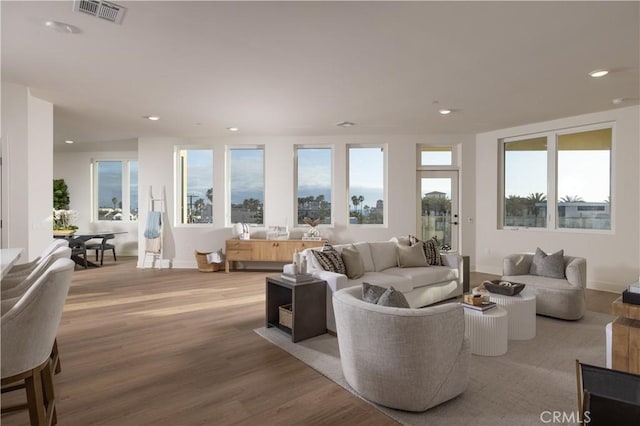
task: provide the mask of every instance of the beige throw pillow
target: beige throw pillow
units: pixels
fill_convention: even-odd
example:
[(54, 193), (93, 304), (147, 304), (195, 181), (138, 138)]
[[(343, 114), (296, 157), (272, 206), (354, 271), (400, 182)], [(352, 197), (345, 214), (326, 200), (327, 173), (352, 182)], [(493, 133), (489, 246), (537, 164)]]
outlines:
[(349, 279), (356, 279), (361, 277), (365, 274), (364, 264), (363, 260), (358, 250), (352, 245), (348, 247), (345, 247), (342, 251), (342, 259), (346, 269), (346, 274)]
[(409, 246), (399, 245), (396, 247), (397, 257), (397, 263), (398, 267), (402, 268), (411, 267), (423, 267), (428, 266), (423, 248), (421, 244), (415, 244), (417, 245)]

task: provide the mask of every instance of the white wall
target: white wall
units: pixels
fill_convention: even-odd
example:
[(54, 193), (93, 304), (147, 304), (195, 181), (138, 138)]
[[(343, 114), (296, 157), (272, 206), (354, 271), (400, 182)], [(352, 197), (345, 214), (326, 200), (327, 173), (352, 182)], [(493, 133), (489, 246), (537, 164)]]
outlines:
[(27, 87), (4, 81), (2, 85), (2, 144), (3, 164), (2, 195), (3, 193), (2, 213), (3, 225), (2, 246), (25, 248), (20, 261), (27, 261), (36, 257), (52, 239), (51, 207), (52, 203), (52, 161), (53, 139), (53, 104), (31, 96)]
[[(116, 245), (116, 256), (136, 256), (138, 251), (138, 223), (134, 222), (110, 221), (93, 222), (91, 219), (92, 205), (91, 195), (92, 191), (91, 163), (93, 159), (102, 160), (111, 160), (137, 159), (137, 142), (133, 140), (126, 143), (114, 144), (91, 144), (77, 149), (83, 149), (83, 152), (69, 152), (70, 147), (64, 147), (54, 153), (53, 170), (54, 179), (64, 179), (68, 187), (70, 195), (70, 208), (78, 213), (78, 218), (73, 224), (79, 227), (78, 231), (97, 232), (103, 231), (126, 232), (118, 235), (108, 243)], [(115, 147), (119, 150), (106, 150)], [(109, 253), (105, 257), (109, 259)]]
[[(537, 246), (548, 252), (564, 249), (567, 255), (586, 257), (588, 267), (588, 287), (619, 292), (628, 284), (638, 278), (640, 266), (640, 237), (639, 204), (640, 200), (639, 143), (640, 134), (639, 123), (640, 108), (635, 106), (494, 131), (477, 135), (476, 158), (476, 208), (477, 212), (476, 253), (477, 260), (476, 269), (484, 272), (500, 274), (502, 269), (502, 260), (505, 255), (522, 251), (533, 252)], [(522, 230), (498, 230), (498, 189), (499, 183), (498, 140), (502, 138), (564, 128), (579, 126), (610, 121), (615, 121), (612, 191), (613, 211), (612, 232), (593, 232)]]
[[(231, 229), (224, 226), (225, 204), (224, 196), (225, 184), (225, 149), (226, 145), (257, 144), (265, 145), (265, 225), (287, 225), (294, 236), (301, 236), (304, 228), (293, 228), (294, 194), (293, 176), (294, 172), (294, 144), (327, 145), (334, 147), (334, 190), (331, 198), (335, 213), (333, 226), (320, 228), (322, 236), (335, 243), (365, 240), (386, 240), (394, 236), (416, 233), (416, 144), (441, 145), (460, 144), (462, 148), (462, 159), (465, 169), (461, 177), (462, 196), (461, 217), (474, 218), (474, 137), (469, 135), (391, 136), (299, 137), (252, 138), (236, 136), (218, 139), (195, 140), (176, 138), (139, 138), (138, 145), (140, 198), (139, 261), (139, 266), (144, 256), (143, 235), (147, 211), (149, 187), (153, 186), (156, 198), (165, 187), (168, 210), (168, 219), (165, 228), (165, 259), (171, 259), (174, 267), (195, 267), (194, 250), (209, 251), (224, 247), (225, 240), (231, 237)], [(347, 226), (348, 190), (346, 186), (346, 144), (388, 144), (388, 189), (386, 203), (388, 207), (388, 226)], [(206, 146), (214, 149), (214, 193), (213, 204), (214, 224), (210, 226), (185, 226), (175, 225), (173, 159), (175, 146)], [(462, 253), (473, 256), (474, 243), (473, 224), (462, 220)]]

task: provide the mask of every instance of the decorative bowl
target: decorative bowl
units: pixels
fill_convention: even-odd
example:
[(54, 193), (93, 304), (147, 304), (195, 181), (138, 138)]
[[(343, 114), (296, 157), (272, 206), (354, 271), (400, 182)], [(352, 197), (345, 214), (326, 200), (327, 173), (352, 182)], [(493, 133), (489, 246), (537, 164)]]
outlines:
[(493, 293), (505, 295), (510, 296), (514, 296), (518, 294), (525, 288), (525, 284), (522, 283), (510, 282), (502, 280), (492, 280), (488, 281), (484, 281), (483, 284), (488, 291)]

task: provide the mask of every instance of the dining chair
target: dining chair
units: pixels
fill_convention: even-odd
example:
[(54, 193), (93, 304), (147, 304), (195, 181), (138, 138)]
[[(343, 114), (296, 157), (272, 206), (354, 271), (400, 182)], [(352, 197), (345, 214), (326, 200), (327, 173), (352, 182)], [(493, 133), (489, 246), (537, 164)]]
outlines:
[(19, 299), (15, 305), (1, 316), (0, 324), (2, 344), (0, 351), (2, 362), (0, 366), (2, 391), (4, 393), (24, 388), (26, 392), (26, 403), (10, 406), (2, 406), (1, 413), (21, 410), (27, 408), (31, 425), (48, 425), (57, 423), (56, 402), (52, 372), (51, 351), (54, 344), (74, 269), (74, 262), (69, 259), (58, 259)]
[(54, 238), (47, 246), (38, 257), (29, 262), (14, 265), (5, 276), (3, 279), (11, 280), (20, 277), (24, 278), (37, 267), (37, 265), (58, 248), (61, 247), (68, 247), (69, 243), (66, 239), (58, 238)]
[(86, 240), (81, 238), (69, 238), (69, 246), (72, 250), (71, 255), (72, 259), (77, 263), (82, 265), (86, 269), (88, 268), (87, 251)]
[(20, 297), (25, 293), (56, 260), (63, 258), (70, 258), (73, 250), (68, 247), (59, 247), (47, 256), (25, 277), (21, 277), (10, 279), (4, 278), (1, 284), (0, 299), (3, 301)]
[(105, 251), (112, 250), (114, 261), (115, 262), (116, 260), (115, 245), (111, 244), (106, 241), (110, 240), (115, 238), (114, 234), (105, 234), (102, 239), (101, 243), (96, 243), (86, 244), (87, 251), (95, 250), (95, 260), (98, 261), (98, 255), (100, 252), (100, 265), (103, 266), (104, 254)]

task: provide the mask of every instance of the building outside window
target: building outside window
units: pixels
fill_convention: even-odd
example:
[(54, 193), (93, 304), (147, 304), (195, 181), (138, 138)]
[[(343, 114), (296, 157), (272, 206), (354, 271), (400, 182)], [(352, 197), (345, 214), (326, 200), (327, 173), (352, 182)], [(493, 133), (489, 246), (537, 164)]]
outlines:
[(332, 224), (332, 148), (316, 148), (300, 146), (296, 146), (296, 166), (295, 170), (297, 219), (297, 224), (304, 224), (304, 218), (307, 217), (313, 220), (320, 219), (322, 224)]
[(386, 168), (385, 150), (383, 146), (354, 146), (348, 146), (348, 172), (349, 224), (384, 224)]
[(230, 223), (264, 224), (264, 146), (258, 146), (247, 147), (233, 147), (228, 150), (229, 196), (230, 203), (229, 210)]
[(94, 220), (101, 221), (116, 221), (133, 222), (138, 220), (138, 162), (134, 160), (93, 160), (94, 184)]
[(176, 206), (179, 210), (176, 215), (179, 219), (179, 224), (213, 224), (213, 150), (198, 148), (177, 148), (178, 172), (177, 192), (177, 201)]

